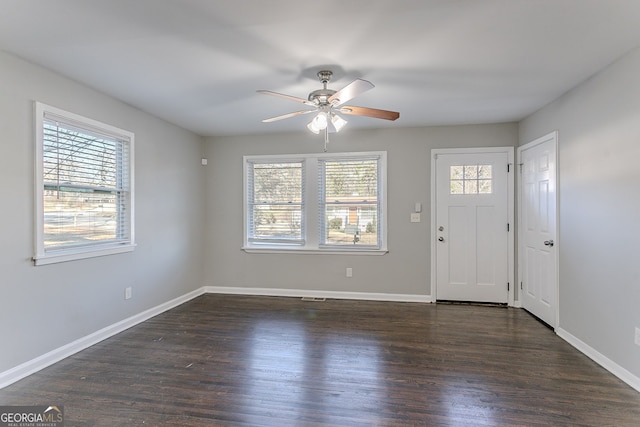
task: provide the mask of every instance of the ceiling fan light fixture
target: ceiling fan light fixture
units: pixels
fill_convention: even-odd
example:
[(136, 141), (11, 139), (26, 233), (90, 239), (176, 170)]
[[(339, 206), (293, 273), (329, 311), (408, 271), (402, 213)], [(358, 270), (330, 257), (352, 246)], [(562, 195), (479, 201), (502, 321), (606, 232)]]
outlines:
[(313, 133), (318, 134), (322, 130), (326, 129), (328, 124), (327, 115), (325, 112), (319, 112), (311, 121), (307, 126)]
[(320, 130), (315, 127), (313, 121), (312, 121), (307, 124), (307, 128), (312, 132), (316, 134), (319, 134)]
[(333, 125), (335, 128), (336, 132), (338, 132), (349, 122), (341, 117), (334, 113), (332, 113), (331, 116), (331, 121)]

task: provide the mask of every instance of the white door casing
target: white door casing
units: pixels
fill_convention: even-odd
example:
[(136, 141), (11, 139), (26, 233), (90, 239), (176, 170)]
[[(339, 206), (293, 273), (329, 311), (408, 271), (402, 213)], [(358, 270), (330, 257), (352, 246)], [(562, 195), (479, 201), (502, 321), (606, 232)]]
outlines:
[(506, 303), (513, 305), (513, 264), (514, 260), (513, 199), (513, 161), (514, 151), (512, 147), (432, 150), (432, 299), (483, 302)]
[(523, 307), (555, 329), (558, 324), (558, 297), (557, 256), (558, 252), (557, 213), (557, 132), (553, 132), (518, 148), (519, 180), (519, 195), (518, 199), (519, 227), (518, 239), (519, 243), (519, 281), (521, 285), (519, 299)]

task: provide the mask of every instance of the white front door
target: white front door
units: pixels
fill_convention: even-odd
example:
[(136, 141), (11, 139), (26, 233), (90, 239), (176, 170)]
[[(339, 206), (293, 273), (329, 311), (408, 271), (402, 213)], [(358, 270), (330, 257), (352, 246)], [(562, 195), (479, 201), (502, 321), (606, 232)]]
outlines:
[(557, 133), (554, 132), (518, 148), (518, 157), (520, 166), (519, 197), (519, 250), (521, 289), (520, 299), (524, 308), (554, 328), (557, 326), (557, 299), (558, 289), (556, 260), (558, 243), (557, 238), (556, 207), (556, 159)]
[(509, 303), (510, 261), (509, 243), (511, 234), (510, 214), (510, 172), (513, 148), (491, 149), (445, 150), (433, 150), (434, 159), (433, 163), (435, 183), (435, 208), (434, 235), (435, 258), (436, 300), (446, 300), (501, 303)]

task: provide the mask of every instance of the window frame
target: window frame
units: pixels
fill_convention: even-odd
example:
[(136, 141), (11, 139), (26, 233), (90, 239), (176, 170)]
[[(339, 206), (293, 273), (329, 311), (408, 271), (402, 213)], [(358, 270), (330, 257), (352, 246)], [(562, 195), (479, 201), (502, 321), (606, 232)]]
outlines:
[[(449, 194), (453, 196), (470, 195), (488, 195), (493, 194), (493, 173), (491, 164), (463, 164), (459, 165), (450, 165), (449, 184)], [(488, 168), (489, 173), (489, 177), (484, 176), (480, 177), (480, 168)], [(475, 168), (474, 176), (467, 177), (467, 168)], [(489, 182), (488, 191), (483, 191), (482, 186), (483, 181), (485, 183)], [(461, 174), (454, 176), (454, 168), (462, 168)], [(459, 183), (458, 187), (460, 187), (462, 191), (454, 191), (454, 183)], [(467, 189), (473, 189), (475, 186), (475, 192)], [(475, 184), (469, 187), (466, 184)]]
[[(247, 160), (245, 163), (246, 172), (245, 177), (247, 181), (246, 186), (245, 198), (246, 232), (246, 240), (249, 245), (259, 247), (267, 247), (271, 246), (280, 247), (296, 246), (297, 247), (305, 245), (306, 218), (304, 214), (305, 210), (305, 177), (306, 163), (304, 159), (278, 159), (274, 161), (270, 160)], [(254, 181), (249, 178), (249, 172), (255, 169), (255, 165), (261, 165), (273, 164), (300, 164), (301, 179), (300, 186), (300, 239), (290, 238), (266, 238), (262, 239), (251, 234), (251, 230), (255, 230), (255, 219), (249, 213), (256, 202), (248, 200), (255, 195), (254, 187), (250, 184)], [(268, 205), (272, 206), (284, 205), (282, 201), (274, 201)]]
[[(135, 231), (134, 220), (135, 216), (134, 177), (134, 151), (135, 137), (134, 133), (73, 113), (35, 101), (34, 105), (35, 127), (35, 177), (34, 181), (35, 187), (35, 215), (34, 252), (33, 261), (35, 266), (64, 262), (133, 251), (135, 247)], [(85, 244), (74, 246), (46, 249), (44, 242), (44, 195), (45, 187), (43, 165), (44, 147), (44, 133), (45, 121), (52, 117), (57, 117), (65, 124), (96, 133), (123, 140), (128, 146), (128, 171), (121, 170), (121, 173), (128, 173), (128, 203), (125, 215), (128, 226), (123, 237), (118, 241), (109, 240), (99, 241), (94, 244)]]
[[(243, 245), (241, 249), (248, 253), (286, 253), (321, 254), (382, 255), (388, 253), (387, 240), (387, 151), (382, 151), (365, 152), (325, 153), (269, 155), (243, 155)], [(334, 161), (339, 160), (369, 160), (378, 158), (378, 187), (379, 195), (378, 246), (340, 245), (322, 244), (320, 233), (323, 229), (319, 221), (324, 218), (324, 213), (320, 213), (320, 164), (322, 160)], [(302, 221), (305, 225), (302, 231), (302, 238), (303, 244), (282, 244), (254, 243), (249, 240), (250, 217), (248, 198), (250, 194), (249, 181), (250, 163), (282, 163), (302, 160), (304, 165), (302, 178), (303, 194), (303, 217)]]

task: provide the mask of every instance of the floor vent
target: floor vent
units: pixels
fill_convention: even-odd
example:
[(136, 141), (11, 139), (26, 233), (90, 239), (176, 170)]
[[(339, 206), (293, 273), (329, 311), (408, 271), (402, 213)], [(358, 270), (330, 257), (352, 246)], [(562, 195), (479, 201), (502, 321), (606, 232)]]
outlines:
[(302, 301), (317, 302), (322, 302), (326, 301), (326, 298), (320, 297), (302, 297), (301, 299)]

